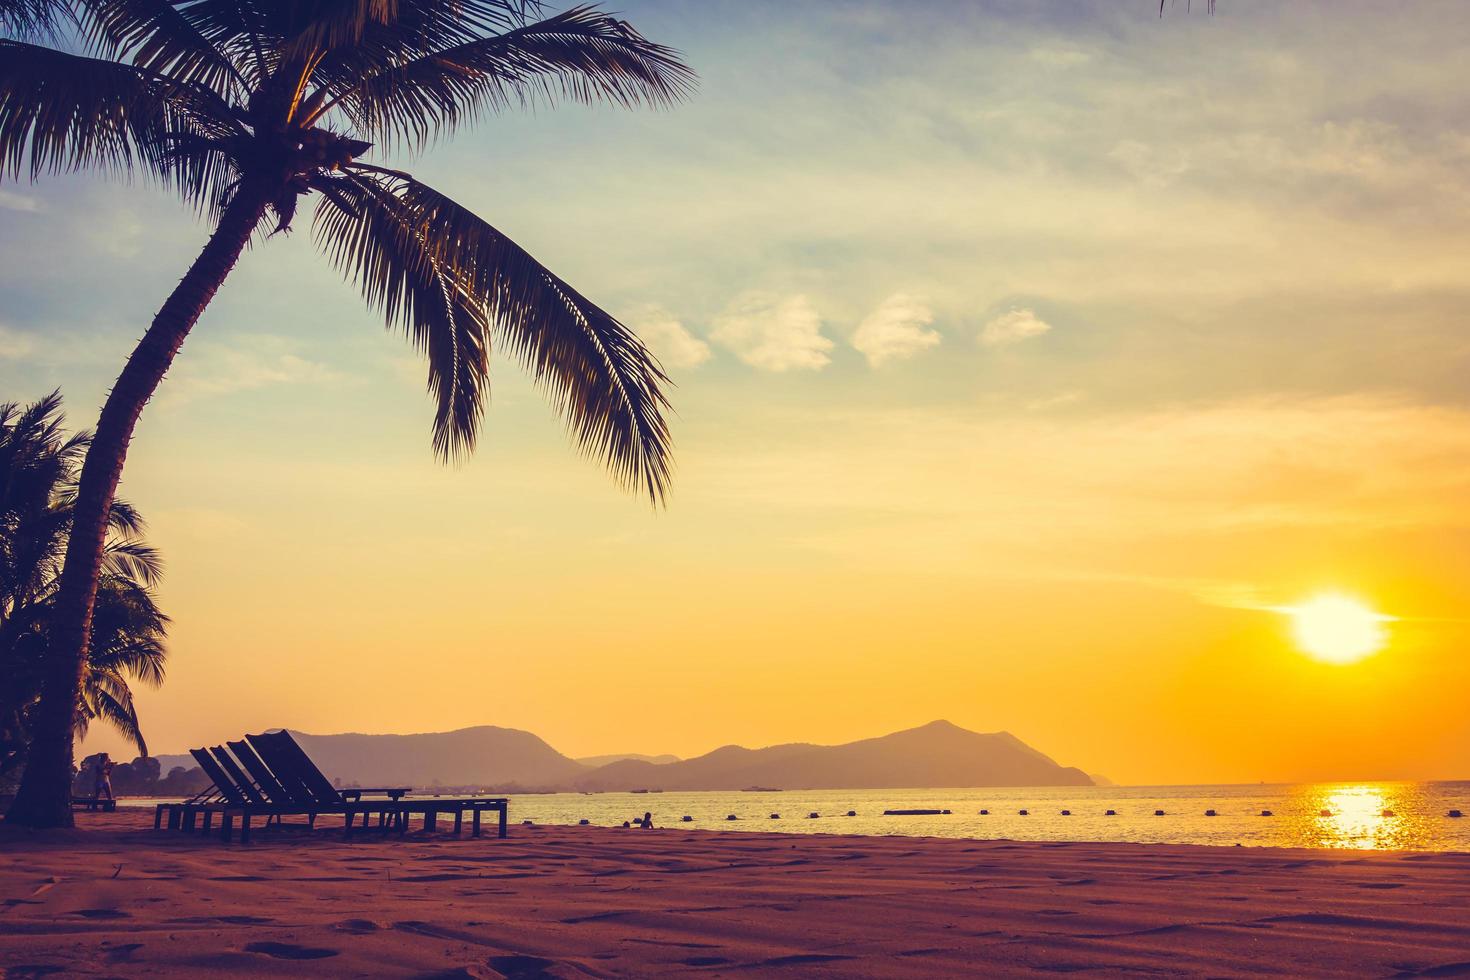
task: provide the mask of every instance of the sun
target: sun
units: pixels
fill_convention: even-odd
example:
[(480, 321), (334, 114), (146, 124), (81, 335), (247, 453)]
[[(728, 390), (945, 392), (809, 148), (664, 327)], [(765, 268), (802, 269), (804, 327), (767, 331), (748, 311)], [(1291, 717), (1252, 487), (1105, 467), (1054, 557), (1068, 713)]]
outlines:
[(1293, 639), (1302, 650), (1319, 661), (1335, 664), (1349, 664), (1360, 660), (1382, 649), (1387, 643), (1386, 623), (1393, 621), (1393, 617), (1378, 613), (1356, 599), (1338, 594), (1322, 594), (1294, 606), (1286, 607), (1279, 610), (1291, 617)]

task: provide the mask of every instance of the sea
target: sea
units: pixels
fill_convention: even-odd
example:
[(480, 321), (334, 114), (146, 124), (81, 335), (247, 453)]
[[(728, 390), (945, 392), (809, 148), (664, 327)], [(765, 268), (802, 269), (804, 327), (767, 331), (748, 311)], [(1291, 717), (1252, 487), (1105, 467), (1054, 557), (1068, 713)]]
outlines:
[[(1240, 785), (679, 792), (632, 792), (525, 794), (510, 797), (511, 824), (529, 821), (535, 824), (619, 827), (650, 812), (655, 826), (719, 831), (871, 835), (1045, 841), (1086, 841), (1470, 852), (1470, 782), (1365, 782), (1291, 785)], [(933, 815), (885, 815), (885, 810), (941, 810)], [(124, 799), (122, 804), (153, 802)]]

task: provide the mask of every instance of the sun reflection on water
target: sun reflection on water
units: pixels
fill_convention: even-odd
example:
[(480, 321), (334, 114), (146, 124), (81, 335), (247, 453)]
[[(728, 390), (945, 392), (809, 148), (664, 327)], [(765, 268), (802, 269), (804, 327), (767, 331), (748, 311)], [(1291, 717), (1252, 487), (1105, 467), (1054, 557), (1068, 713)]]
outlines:
[(1356, 849), (1399, 849), (1417, 847), (1427, 834), (1418, 800), (1409, 798), (1415, 795), (1415, 788), (1408, 784), (1350, 784), (1346, 785), (1303, 787), (1300, 819), (1310, 821), (1307, 836), (1313, 839), (1316, 846)]

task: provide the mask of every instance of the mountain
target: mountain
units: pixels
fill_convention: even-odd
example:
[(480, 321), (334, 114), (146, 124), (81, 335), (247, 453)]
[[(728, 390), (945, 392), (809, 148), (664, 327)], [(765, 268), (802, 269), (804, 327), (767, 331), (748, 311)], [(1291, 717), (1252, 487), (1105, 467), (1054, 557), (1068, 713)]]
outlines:
[(436, 786), (479, 786), (490, 788), (542, 789), (566, 786), (589, 771), (586, 767), (563, 755), (529, 732), (492, 726), (481, 726), (443, 733), (400, 735), (346, 734), (314, 735), (290, 732), (328, 777), (348, 784), (426, 788)]
[(785, 789), (1093, 785), (1090, 777), (1079, 769), (1061, 766), (1007, 732), (985, 734), (968, 731), (943, 720), (917, 728), (836, 746), (795, 743), (754, 750), (728, 745), (706, 755), (660, 766), (633, 759), (612, 763), (576, 779), (574, 785), (582, 791), (610, 791), (637, 789), (690, 790), (735, 790), (757, 787)]
[(668, 764), (681, 761), (679, 757), (671, 754), (653, 755), (646, 755), (634, 753), (624, 753), (583, 757), (578, 757), (575, 761), (585, 766), (595, 767), (601, 767), (617, 762), (632, 760), (658, 765)]
[[(640, 789), (691, 790), (739, 790), (754, 787), (785, 789), (1093, 785), (1093, 779), (1079, 769), (1063, 767), (1006, 732), (983, 734), (964, 730), (946, 721), (937, 721), (918, 728), (835, 746), (796, 743), (753, 749), (730, 745), (684, 761), (672, 756), (612, 755), (574, 761), (529, 732), (486, 725), (442, 733), (400, 735), (342, 734), (330, 735), (292, 734), (329, 778), (363, 786), (478, 787), (487, 789), (613, 791)], [(189, 756), (158, 756), (165, 774), (173, 764), (194, 767)]]

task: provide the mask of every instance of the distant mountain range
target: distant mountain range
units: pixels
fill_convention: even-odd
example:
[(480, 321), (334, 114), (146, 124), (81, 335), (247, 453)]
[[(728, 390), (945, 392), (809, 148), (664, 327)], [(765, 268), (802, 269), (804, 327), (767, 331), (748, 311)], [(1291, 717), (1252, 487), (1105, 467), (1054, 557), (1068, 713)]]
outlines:
[(633, 760), (658, 765), (673, 763), (681, 761), (680, 757), (671, 754), (655, 755), (646, 755), (634, 753), (616, 754), (580, 757), (575, 760), (586, 766), (595, 768), (617, 762)]
[[(292, 733), (328, 776), (349, 785), (472, 786), (489, 789), (607, 791), (650, 790), (838, 789), (1015, 786), (1093, 785), (1093, 779), (1079, 769), (1062, 766), (1008, 733), (975, 733), (942, 720), (921, 727), (836, 746), (796, 743), (753, 749), (731, 745), (685, 761), (673, 756), (618, 755), (570, 759), (530, 732), (485, 725), (446, 733), (399, 735), (338, 734), (316, 735)], [(194, 766), (189, 756), (159, 756), (165, 774), (173, 765)]]

